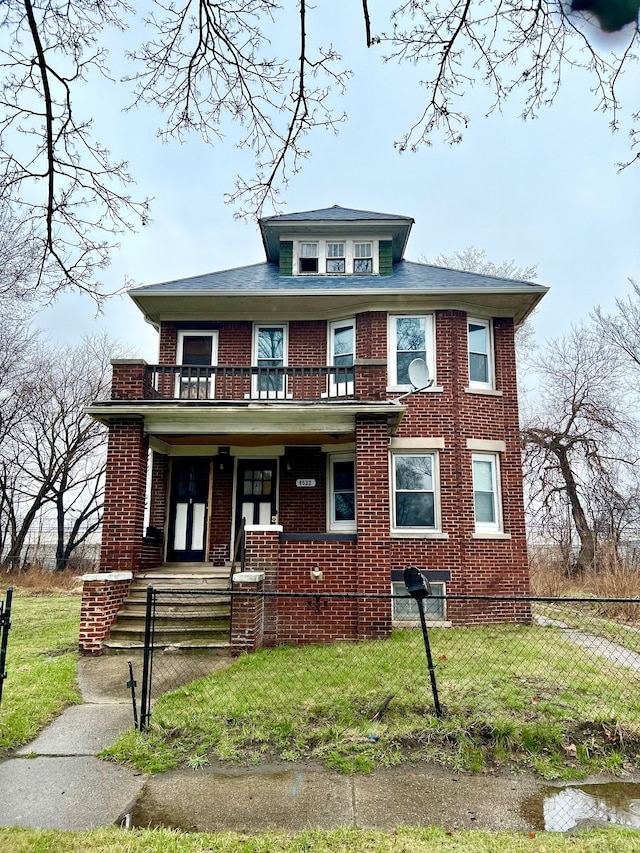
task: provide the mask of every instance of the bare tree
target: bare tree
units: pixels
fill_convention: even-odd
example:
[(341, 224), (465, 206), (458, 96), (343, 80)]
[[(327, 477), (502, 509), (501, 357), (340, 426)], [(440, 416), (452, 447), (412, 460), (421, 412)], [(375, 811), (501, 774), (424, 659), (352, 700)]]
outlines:
[(623, 353), (627, 362), (640, 369), (640, 286), (635, 281), (630, 280), (633, 292), (625, 298), (616, 300), (617, 314), (605, 314), (599, 306), (594, 312), (594, 318), (604, 337)]
[(28, 367), (33, 380), (21, 415), (3, 441), (0, 471), (0, 503), (4, 548), (3, 562), (9, 570), (19, 567), (24, 545), (35, 522), (50, 510), (54, 514), (57, 532), (56, 568), (64, 568), (73, 550), (99, 526), (101, 519), (101, 498), (105, 457), (104, 429), (84, 413), (85, 405), (105, 392), (109, 379), (109, 352), (114, 346), (105, 337), (95, 342), (87, 340), (77, 347), (55, 348), (42, 345)]
[(524, 454), (525, 476), (531, 499), (543, 514), (552, 514), (568, 505), (579, 541), (579, 551), (573, 567), (577, 573), (593, 567), (596, 555), (596, 517), (606, 507), (613, 512), (614, 500), (623, 501), (620, 486), (623, 468), (633, 469), (636, 436), (632, 402), (624, 392), (624, 377), (615, 353), (592, 328), (578, 327), (560, 339), (548, 342), (536, 360), (540, 384), (523, 412), (522, 438)]
[[(326, 15), (326, 4), (313, 7), (305, 0), (280, 5), (274, 0), (154, 0), (148, 13), (121, 0), (53, 0), (46, 2), (7, 0), (0, 6), (0, 24), (4, 37), (0, 51), (0, 208), (23, 227), (23, 238), (38, 251), (31, 282), (42, 295), (77, 286), (99, 297), (101, 291), (96, 277), (107, 262), (119, 233), (147, 221), (147, 202), (130, 198), (128, 164), (108, 152), (92, 135), (91, 117), (79, 113), (77, 94), (96, 75), (112, 75), (104, 45), (107, 28), (118, 28), (135, 70), (121, 84), (129, 86), (133, 103), (153, 103), (165, 117), (161, 135), (182, 139), (193, 130), (210, 142), (229, 137), (255, 155), (255, 176), (238, 178), (230, 197), (243, 213), (260, 214), (266, 204), (276, 206), (279, 188), (298, 170), (309, 153), (306, 136), (317, 129), (336, 131), (345, 117), (331, 98), (343, 91), (349, 75), (333, 46), (323, 47), (314, 36), (317, 16)], [(385, 52), (384, 58), (426, 69), (422, 81), (427, 97), (415, 121), (395, 145), (401, 151), (420, 148), (439, 130), (449, 142), (459, 142), (470, 120), (460, 106), (477, 81), (494, 99), (490, 111), (499, 110), (507, 97), (522, 93), (521, 112), (526, 119), (554, 101), (564, 74), (578, 67), (589, 71), (597, 106), (608, 114), (613, 129), (619, 128), (622, 115), (618, 91), (624, 69), (632, 60), (639, 41), (637, 24), (628, 28), (624, 45), (617, 54), (593, 41), (588, 4), (543, 0), (529, 5), (516, 0), (455, 0), (443, 4), (406, 0), (390, 10), (391, 30), (385, 31), (386, 21), (371, 19), (368, 0), (362, 0), (362, 36), (368, 46)], [(125, 24), (139, 15), (153, 34), (143, 45), (132, 43)], [(605, 27), (632, 19), (634, 4), (627, 4), (624, 15), (602, 21)], [(268, 34), (288, 33), (273, 49)], [(633, 147), (640, 142), (640, 130), (629, 127)], [(292, 21), (296, 30), (295, 44), (289, 37)]]
[(520, 266), (512, 259), (496, 263), (487, 258), (486, 251), (471, 245), (450, 255), (441, 253), (432, 261), (426, 262), (439, 266), (501, 278), (520, 281), (533, 281), (537, 278), (538, 270), (538, 265), (528, 266)]

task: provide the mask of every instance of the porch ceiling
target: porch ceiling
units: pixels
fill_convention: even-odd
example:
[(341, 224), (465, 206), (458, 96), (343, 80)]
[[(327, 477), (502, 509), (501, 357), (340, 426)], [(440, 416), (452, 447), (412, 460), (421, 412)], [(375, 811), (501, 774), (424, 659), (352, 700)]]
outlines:
[(354, 434), (356, 415), (387, 416), (390, 433), (395, 432), (407, 407), (387, 403), (302, 404), (248, 403), (245, 407), (196, 402), (177, 402), (107, 401), (95, 403), (86, 409), (87, 413), (103, 424), (124, 418), (139, 418), (143, 420), (146, 434), (166, 437), (207, 437), (212, 444), (217, 439), (222, 444), (230, 444), (230, 437), (252, 436), (256, 437), (277, 436), (279, 444), (287, 437), (299, 436), (303, 443), (308, 443), (309, 436), (341, 436)]

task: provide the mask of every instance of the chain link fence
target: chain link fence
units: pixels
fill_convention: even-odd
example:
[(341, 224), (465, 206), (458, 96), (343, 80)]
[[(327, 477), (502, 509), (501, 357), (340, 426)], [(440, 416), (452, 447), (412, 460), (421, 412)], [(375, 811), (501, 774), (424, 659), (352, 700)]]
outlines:
[(0, 706), (2, 702), (3, 685), (7, 676), (6, 667), (6, 660), (9, 632), (11, 625), (11, 615), (13, 588), (9, 587), (6, 592), (5, 600), (0, 600)]
[[(442, 617), (456, 596), (434, 596), (428, 601), (426, 626), (433, 663), (431, 680), (416, 602), (406, 595), (386, 596), (397, 626), (386, 639), (309, 645), (283, 645), (233, 657), (226, 648), (185, 651), (154, 642), (154, 628), (183, 595), (183, 607), (196, 606), (202, 620), (201, 596), (194, 591), (150, 590), (139, 726), (156, 740), (161, 737), (177, 762), (196, 768), (214, 761), (252, 763), (264, 760), (317, 760), (327, 767), (350, 772), (367, 771), (411, 761), (436, 761), (455, 770), (477, 772), (497, 768), (535, 771), (542, 778), (556, 781), (606, 773), (629, 779), (640, 772), (640, 599), (500, 598), (501, 605), (526, 603), (532, 613), (529, 624), (479, 624), (448, 628)], [(339, 604), (338, 596), (299, 596), (317, 619)], [(485, 596), (472, 599), (494, 611), (497, 599)], [(284, 602), (292, 595), (270, 594)]]

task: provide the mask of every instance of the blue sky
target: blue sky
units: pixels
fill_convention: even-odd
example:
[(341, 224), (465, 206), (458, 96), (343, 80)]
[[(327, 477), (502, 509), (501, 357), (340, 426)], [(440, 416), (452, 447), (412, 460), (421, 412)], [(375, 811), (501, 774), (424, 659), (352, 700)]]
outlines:
[[(312, 155), (282, 194), (282, 209), (290, 212), (334, 205), (410, 215), (416, 220), (405, 257), (414, 260), (478, 246), (496, 263), (509, 258), (523, 266), (538, 264), (538, 280), (551, 288), (538, 313), (536, 327), (539, 338), (558, 336), (587, 317), (596, 304), (613, 311), (615, 299), (629, 293), (629, 278), (640, 280), (640, 253), (638, 245), (638, 210), (640, 163), (618, 174), (615, 164), (629, 156), (629, 140), (623, 133), (611, 134), (606, 117), (596, 111), (589, 78), (580, 71), (566, 75), (556, 103), (533, 121), (520, 120), (517, 100), (507, 102), (502, 113), (486, 118), (487, 92), (480, 84), (468, 93), (464, 107), (472, 122), (461, 144), (451, 147), (434, 136), (433, 145), (416, 153), (397, 154), (392, 144), (418, 115), (422, 93), (416, 67), (382, 63), (379, 50), (369, 50), (353, 40), (362, 38), (356, 3), (352, 12), (332, 2), (341, 23), (336, 38), (346, 64), (354, 73), (346, 94), (336, 104), (350, 116), (337, 136), (320, 131), (307, 138)], [(234, 219), (235, 209), (224, 202), (224, 193), (232, 190), (236, 173), (251, 174), (251, 159), (234, 148), (232, 137), (210, 148), (195, 137), (183, 144), (158, 141), (159, 115), (147, 107), (124, 113), (127, 99), (122, 88), (107, 81), (91, 82), (83, 106), (95, 113), (96, 136), (118, 157), (126, 158), (137, 183), (131, 194), (152, 197), (152, 223), (137, 234), (126, 235), (102, 279), (109, 288), (121, 288), (126, 277), (142, 285), (262, 261), (263, 251), (256, 223)], [(111, 298), (98, 318), (91, 299), (67, 294), (34, 319), (58, 341), (106, 330), (134, 354), (155, 362), (157, 339), (127, 296)], [(632, 65), (623, 82), (623, 107), (637, 109), (638, 69)], [(110, 47), (115, 58), (123, 46), (115, 36)], [(110, 105), (107, 111), (95, 110), (95, 103)]]

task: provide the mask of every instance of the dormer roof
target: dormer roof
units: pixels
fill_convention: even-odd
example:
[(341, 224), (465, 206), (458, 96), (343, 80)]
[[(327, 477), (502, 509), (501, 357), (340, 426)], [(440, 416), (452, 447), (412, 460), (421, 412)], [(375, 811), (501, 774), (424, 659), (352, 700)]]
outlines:
[(302, 239), (312, 236), (357, 236), (362, 238), (373, 237), (392, 240), (392, 259), (394, 263), (402, 260), (414, 219), (407, 216), (346, 208), (335, 205), (328, 208), (265, 217), (258, 221), (268, 263), (278, 264), (280, 255), (280, 240)]

